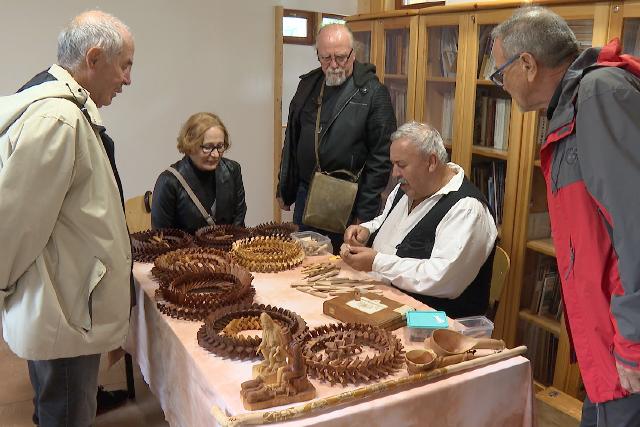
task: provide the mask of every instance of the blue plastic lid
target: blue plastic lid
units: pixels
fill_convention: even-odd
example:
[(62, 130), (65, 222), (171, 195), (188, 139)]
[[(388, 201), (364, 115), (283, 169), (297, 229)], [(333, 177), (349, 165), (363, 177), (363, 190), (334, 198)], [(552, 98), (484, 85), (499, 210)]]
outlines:
[(422, 328), (441, 329), (448, 328), (448, 320), (444, 311), (411, 311), (407, 313), (407, 326), (413, 328)]

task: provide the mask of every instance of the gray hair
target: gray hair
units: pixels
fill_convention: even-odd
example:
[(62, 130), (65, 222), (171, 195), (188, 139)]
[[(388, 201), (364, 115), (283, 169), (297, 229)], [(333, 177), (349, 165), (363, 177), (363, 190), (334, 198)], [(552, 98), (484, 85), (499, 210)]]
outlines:
[(426, 155), (434, 154), (441, 163), (447, 163), (448, 157), (441, 135), (434, 127), (427, 124), (411, 121), (402, 125), (392, 134), (390, 138), (392, 142), (399, 139), (406, 138), (416, 146), (422, 152)]
[(99, 11), (89, 11), (76, 16), (60, 33), (58, 37), (58, 50), (57, 54), (58, 64), (67, 70), (76, 71), (91, 48), (96, 47), (102, 48), (110, 60), (116, 58), (121, 52), (124, 44), (123, 33), (130, 33), (129, 29), (122, 21), (107, 13)]
[(317, 51), (317, 41), (320, 35), (325, 29), (330, 28), (339, 28), (343, 29), (347, 32), (350, 42), (350, 48), (354, 48), (354, 37), (353, 33), (349, 27), (347, 25), (343, 24), (335, 23), (331, 23), (333, 24), (328, 24), (321, 27), (318, 31), (316, 35), (316, 38), (315, 47)]
[(550, 10), (539, 6), (524, 7), (516, 11), (511, 17), (494, 28), (491, 35), (494, 40), (500, 38), (504, 55), (508, 58), (524, 52), (529, 52), (543, 65), (550, 68), (556, 67), (566, 61), (575, 59), (581, 50), (575, 35), (564, 19)]

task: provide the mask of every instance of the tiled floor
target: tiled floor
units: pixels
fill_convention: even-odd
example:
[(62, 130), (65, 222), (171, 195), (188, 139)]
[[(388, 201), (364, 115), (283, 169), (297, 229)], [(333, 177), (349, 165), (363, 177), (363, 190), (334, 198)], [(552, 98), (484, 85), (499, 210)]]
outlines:
[[(10, 350), (4, 341), (0, 337), (0, 410), (0, 427), (29, 427), (33, 426), (31, 419), (33, 411), (32, 397), (33, 393), (29, 379), (26, 361), (15, 356)], [(114, 427), (118, 426), (147, 427), (164, 427), (169, 425), (164, 419), (164, 415), (157, 399), (150, 391), (134, 361), (134, 372), (136, 392), (136, 399), (121, 407), (96, 417), (95, 427)], [(106, 370), (106, 365), (102, 364), (98, 382), (108, 390), (126, 388), (124, 368), (124, 362), (122, 359), (110, 369)], [(107, 360), (104, 356), (103, 362)]]

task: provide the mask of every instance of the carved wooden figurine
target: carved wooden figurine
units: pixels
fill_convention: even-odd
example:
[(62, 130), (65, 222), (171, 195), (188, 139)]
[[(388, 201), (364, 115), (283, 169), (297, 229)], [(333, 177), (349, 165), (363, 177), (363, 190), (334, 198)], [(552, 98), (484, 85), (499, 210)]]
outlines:
[(316, 392), (314, 387), (309, 381), (306, 374), (306, 367), (300, 342), (291, 338), (290, 332), (281, 328), (265, 312), (260, 315), (263, 330), (262, 343), (258, 349), (263, 355), (265, 360), (259, 364), (254, 366), (253, 372), (254, 378), (241, 384), (241, 394), (245, 410), (258, 410), (294, 402), (299, 402), (314, 399)]

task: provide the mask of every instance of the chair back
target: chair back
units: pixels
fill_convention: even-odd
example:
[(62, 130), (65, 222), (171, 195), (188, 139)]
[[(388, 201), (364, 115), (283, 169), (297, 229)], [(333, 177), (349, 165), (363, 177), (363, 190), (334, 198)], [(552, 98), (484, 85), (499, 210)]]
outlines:
[(487, 315), (493, 321), (497, 312), (498, 304), (501, 298), (510, 267), (510, 260), (508, 254), (501, 247), (497, 246), (496, 249), (493, 264), (492, 276), (490, 288), (489, 307)]
[(125, 201), (125, 213), (127, 225), (130, 233), (148, 230), (151, 228), (151, 204), (152, 192), (147, 190), (144, 195), (131, 198)]

